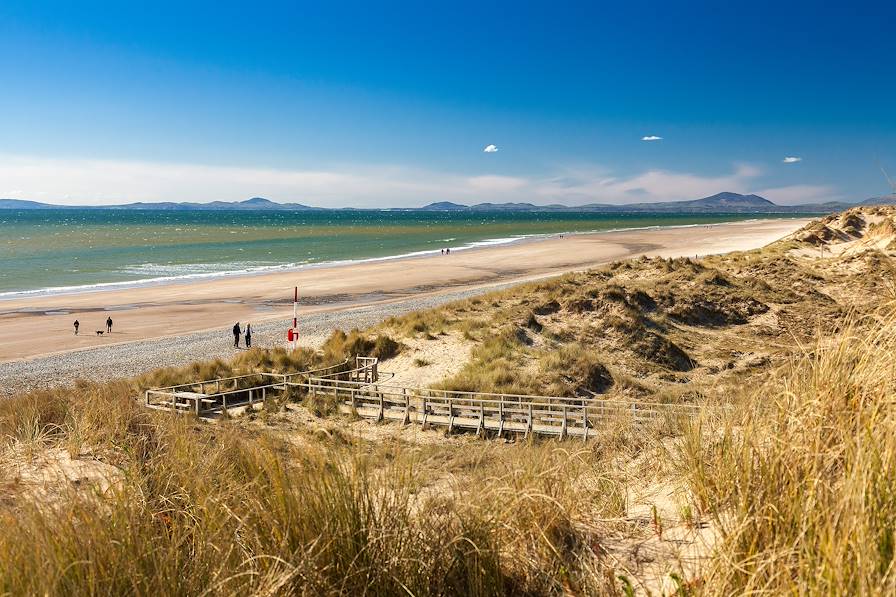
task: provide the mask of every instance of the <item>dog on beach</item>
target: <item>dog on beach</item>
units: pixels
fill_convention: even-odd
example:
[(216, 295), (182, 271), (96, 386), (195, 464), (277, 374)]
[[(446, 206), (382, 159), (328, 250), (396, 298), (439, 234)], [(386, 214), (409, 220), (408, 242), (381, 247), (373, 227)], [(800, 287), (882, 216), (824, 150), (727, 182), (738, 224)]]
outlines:
[(96, 333), (97, 336), (102, 336), (104, 333), (105, 332), (101, 330), (97, 330)]

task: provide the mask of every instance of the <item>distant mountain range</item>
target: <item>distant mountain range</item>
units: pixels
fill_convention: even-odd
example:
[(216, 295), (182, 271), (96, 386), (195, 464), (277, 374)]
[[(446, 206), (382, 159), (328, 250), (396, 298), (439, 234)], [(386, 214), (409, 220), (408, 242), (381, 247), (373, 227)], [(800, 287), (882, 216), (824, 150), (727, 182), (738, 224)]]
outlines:
[(321, 210), (325, 208), (317, 208), (295, 203), (278, 203), (262, 198), (256, 197), (244, 201), (232, 202), (216, 201), (208, 203), (182, 202), (168, 202), (150, 203), (142, 202), (118, 205), (100, 206), (65, 206), (13, 199), (0, 199), (0, 209), (67, 209), (71, 208), (82, 209), (120, 209), (135, 210), (139, 209), (148, 210), (190, 211), (231, 210), (286, 210), (290, 211), (309, 210)]
[(694, 200), (617, 205), (611, 204), (589, 204), (571, 207), (562, 205), (537, 206), (529, 203), (506, 203), (502, 204), (484, 203), (468, 206), (450, 202), (436, 202), (420, 208), (421, 210), (444, 211), (512, 211), (517, 212), (536, 211), (579, 212), (602, 213), (654, 213), (661, 212), (688, 213), (826, 213), (844, 210), (857, 205), (868, 205), (896, 203), (896, 195), (872, 198), (859, 203), (836, 202), (796, 205), (779, 205), (757, 195), (746, 195), (729, 192), (723, 192), (712, 196)]
[[(712, 196), (694, 200), (617, 205), (596, 203), (579, 206), (568, 206), (557, 204), (543, 206), (526, 203), (482, 203), (469, 206), (451, 202), (439, 202), (403, 211), (441, 211), (464, 212), (474, 211), (529, 212), (645, 213), (827, 213), (844, 210), (857, 205), (896, 204), (896, 194), (873, 198), (858, 203), (836, 202), (796, 205), (778, 205), (758, 195), (746, 195), (729, 192), (723, 192)], [(0, 199), (0, 209), (30, 210), (35, 209), (119, 209), (170, 210), (174, 211), (245, 210), (318, 211), (328, 209), (295, 203), (277, 203), (263, 198), (256, 197), (244, 201), (232, 202), (217, 201), (209, 203), (179, 202), (139, 203), (105, 206), (63, 206), (16, 199)]]

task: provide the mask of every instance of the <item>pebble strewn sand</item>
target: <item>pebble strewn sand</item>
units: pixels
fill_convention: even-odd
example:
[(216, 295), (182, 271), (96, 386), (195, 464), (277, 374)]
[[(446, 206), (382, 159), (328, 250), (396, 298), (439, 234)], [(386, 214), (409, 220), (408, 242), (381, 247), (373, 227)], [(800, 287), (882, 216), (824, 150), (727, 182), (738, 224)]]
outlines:
[[(0, 395), (13, 395), (27, 390), (67, 384), (77, 379), (106, 380), (131, 377), (156, 368), (170, 366), (182, 366), (194, 361), (218, 358), (231, 358), (239, 353), (232, 346), (231, 322), (219, 330), (199, 332), (181, 336), (110, 345), (19, 361), (0, 363)], [(376, 324), (388, 317), (437, 306), (444, 303), (507, 287), (513, 284), (504, 284), (485, 288), (469, 289), (379, 305), (362, 306), (338, 311), (311, 314), (300, 318), (301, 344), (307, 346), (319, 346), (334, 329), (365, 328)], [(292, 321), (253, 323), (253, 346), (268, 348), (277, 346), (286, 347), (286, 330)]]

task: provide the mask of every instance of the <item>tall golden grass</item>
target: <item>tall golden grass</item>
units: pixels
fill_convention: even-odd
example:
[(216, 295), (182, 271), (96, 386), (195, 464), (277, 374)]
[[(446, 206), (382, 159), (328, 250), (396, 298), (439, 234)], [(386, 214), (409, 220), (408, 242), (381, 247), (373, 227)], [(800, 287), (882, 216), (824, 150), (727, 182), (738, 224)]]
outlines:
[[(686, 431), (624, 427), (603, 430), (587, 448), (549, 442), (508, 446), (494, 442), (424, 446), (283, 427), (267, 432), (282, 413), (227, 419), (212, 425), (143, 409), (137, 399), (142, 388), (262, 371), (297, 371), (334, 363), (359, 352), (391, 356), (404, 347), (384, 333), (335, 333), (320, 351), (247, 351), (231, 362), (217, 361), (157, 371), (136, 379), (34, 392), (0, 403), (0, 594), (295, 595), (469, 595), (613, 594), (624, 590), (601, 543), (645, 532), (626, 517), (626, 475), (673, 466), (687, 482), (700, 516), (711, 516), (721, 536), (699, 580), (683, 584), (709, 594), (892, 594), (896, 587), (896, 309), (892, 305), (882, 315), (808, 319), (828, 330), (755, 390), (745, 390), (733, 410), (714, 410)], [(616, 269), (661, 268), (668, 273), (693, 270), (689, 262), (654, 260), (610, 266), (610, 270), (528, 285), (522, 295), (504, 291), (390, 321), (381, 329), (412, 337), (456, 332), (477, 343), (466, 366), (443, 385), (454, 388), (579, 395), (608, 389), (639, 397), (660, 394), (614, 362), (595, 334), (580, 335), (577, 328), (540, 329), (546, 313), (575, 298), (590, 310), (598, 297), (611, 308), (600, 333), (613, 333), (613, 322), (628, 309), (615, 301), (616, 291), (595, 295), (584, 283), (603, 284)], [(96, 459), (114, 467), (108, 483), (50, 483), (43, 493), (31, 491), (10, 462), (60, 452), (82, 460)], [(782, 279), (792, 279), (795, 263), (747, 254), (730, 258), (745, 267), (760, 259)], [(791, 300), (781, 284), (767, 291), (773, 300)], [(654, 458), (658, 442), (671, 449), (672, 459)], [(323, 416), (332, 405), (305, 403)], [(702, 280), (722, 289), (727, 281), (713, 277)], [(622, 349), (631, 347), (631, 334), (620, 334)]]
[[(482, 442), (459, 451), (451, 447), (418, 448), (341, 437), (330, 440), (309, 431), (303, 441), (288, 441), (245, 419), (223, 420), (214, 425), (143, 409), (135, 398), (136, 382), (126, 381), (32, 393), (0, 404), (0, 433), (5, 451), (26, 445), (37, 455), (63, 447), (75, 458), (100, 460), (116, 467), (105, 492), (91, 482), (53, 486), (38, 495), (17, 484), (14, 471), (0, 477), (0, 594), (159, 595), (251, 594), (286, 595), (507, 595), (615, 592), (618, 583), (600, 559), (598, 519), (618, 520), (625, 515), (625, 485), (600, 451), (550, 443), (509, 446)], [(256, 366), (260, 357), (243, 357), (250, 361), (224, 368), (238, 373)], [(183, 376), (221, 369), (221, 363), (183, 369)], [(165, 371), (148, 377), (181, 382), (180, 374)], [(295, 429), (291, 439), (302, 438), (303, 430)]]
[(681, 464), (701, 508), (714, 514), (723, 536), (706, 577), (706, 594), (806, 594), (829, 595), (893, 594), (896, 589), (896, 361), (896, 317), (889, 308), (886, 315), (854, 317), (833, 337), (823, 337), (751, 397), (740, 411), (710, 425), (693, 429), (684, 442)]

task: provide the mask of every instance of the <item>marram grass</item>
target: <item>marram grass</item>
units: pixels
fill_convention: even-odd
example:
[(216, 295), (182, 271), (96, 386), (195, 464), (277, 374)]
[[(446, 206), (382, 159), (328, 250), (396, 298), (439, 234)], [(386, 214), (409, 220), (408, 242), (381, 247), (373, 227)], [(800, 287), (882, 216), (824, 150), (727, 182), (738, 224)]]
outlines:
[(723, 536), (706, 577), (706, 594), (796, 594), (829, 595), (889, 594), (896, 592), (896, 354), (896, 318), (889, 316), (855, 318), (834, 337), (822, 338), (751, 397), (749, 405), (715, 427), (694, 428), (684, 443), (681, 464), (701, 508), (715, 514)]

